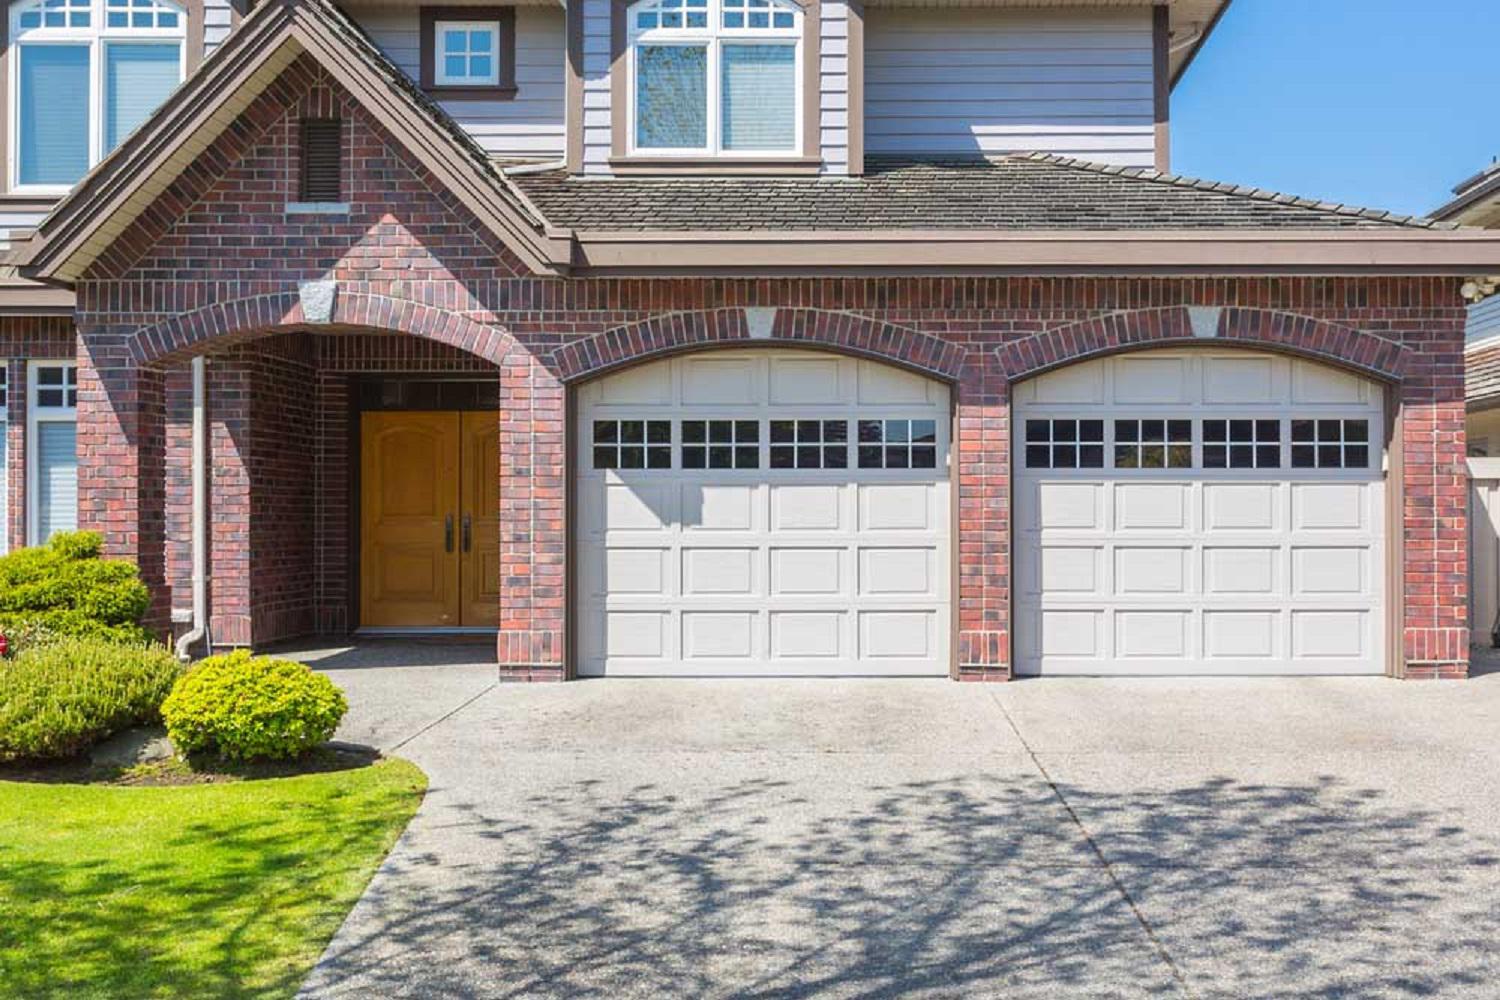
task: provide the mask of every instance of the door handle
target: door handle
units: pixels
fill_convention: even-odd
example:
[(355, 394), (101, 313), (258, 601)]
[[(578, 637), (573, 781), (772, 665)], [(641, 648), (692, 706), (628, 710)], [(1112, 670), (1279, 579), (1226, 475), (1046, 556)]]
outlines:
[(464, 513), (462, 520), (462, 550), (466, 553), (471, 550), (472, 540), (472, 519), (470, 513)]
[(444, 544), (445, 552), (452, 553), (454, 550), (454, 518), (452, 514), (445, 516), (444, 527)]

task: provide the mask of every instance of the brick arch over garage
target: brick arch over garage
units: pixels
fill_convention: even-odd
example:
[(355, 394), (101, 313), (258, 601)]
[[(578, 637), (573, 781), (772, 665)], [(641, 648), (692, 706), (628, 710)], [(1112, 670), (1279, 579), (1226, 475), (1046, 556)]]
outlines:
[(1111, 314), (1059, 327), (1002, 345), (995, 350), (1001, 367), (1009, 381), (1017, 381), (1071, 363), (1122, 351), (1164, 346), (1243, 346), (1289, 353), (1340, 367), (1387, 382), (1399, 382), (1407, 375), (1411, 351), (1403, 345), (1363, 331), (1288, 312), (1261, 309), (1175, 306)]
[[(299, 293), (283, 293), (240, 298), (179, 314), (163, 322), (137, 331), (127, 342), (131, 356), (138, 365), (150, 365), (195, 354), (207, 346), (223, 346), (262, 336), (269, 331), (309, 327)], [(316, 328), (354, 327), (404, 333), (447, 344), (499, 365), (510, 352), (515, 340), (502, 326), (483, 322), (480, 318), (411, 300), (361, 293), (336, 293), (330, 318)]]
[(960, 345), (911, 329), (845, 312), (793, 308), (755, 309), (726, 308), (666, 314), (612, 329), (562, 347), (553, 354), (554, 369), (564, 382), (577, 383), (629, 365), (678, 353), (716, 347), (789, 347), (816, 348), (871, 358), (951, 383), (958, 382), (966, 354)]

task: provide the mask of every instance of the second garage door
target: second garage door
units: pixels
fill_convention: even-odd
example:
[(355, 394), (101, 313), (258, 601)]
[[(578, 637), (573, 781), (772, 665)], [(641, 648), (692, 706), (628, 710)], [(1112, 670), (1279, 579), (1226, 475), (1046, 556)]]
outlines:
[(1377, 384), (1315, 362), (1247, 351), (1204, 349), (1135, 353), (1077, 364), (1020, 384), (1015, 392), (1016, 664), (1019, 674), (1124, 674), (1379, 673), (1384, 669), (1383, 582), (1384, 511), (1382, 390)]
[(945, 674), (949, 667), (949, 402), (945, 385), (876, 362), (804, 351), (740, 350), (693, 355), (642, 365), (588, 384), (578, 392), (577, 507), (578, 670), (581, 675), (872, 675)]

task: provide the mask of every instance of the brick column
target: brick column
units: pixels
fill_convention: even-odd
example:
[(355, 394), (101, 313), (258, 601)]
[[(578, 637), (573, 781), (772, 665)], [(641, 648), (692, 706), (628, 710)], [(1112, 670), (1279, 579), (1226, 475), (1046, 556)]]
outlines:
[(1402, 650), (1407, 678), (1465, 678), (1468, 671), (1469, 637), (1467, 626), (1467, 503), (1468, 481), (1465, 459), (1465, 415), (1461, 348), (1455, 346), (1442, 356), (1454, 359), (1450, 365), (1436, 365), (1403, 383), (1401, 433), (1404, 496), (1388, 498), (1388, 502), (1402, 504), (1404, 592)]
[(165, 634), (169, 625), (170, 595), (165, 576), (165, 516), (164, 493), (165, 411), (163, 372), (138, 365), (124, 348), (122, 338), (104, 332), (94, 336), (82, 325), (78, 361), (79, 397), (77, 435), (79, 528), (100, 532), (106, 557), (135, 561), (153, 599), (144, 624)]
[(565, 391), (560, 379), (529, 354), (518, 351), (501, 362), (500, 453), (499, 468), (501, 600), (497, 653), (502, 680), (562, 680), (565, 676), (565, 563), (568, 540), (564, 504), (566, 474)]
[(973, 353), (957, 387), (958, 545), (959, 573), (955, 604), (958, 616), (958, 680), (1009, 680), (1010, 676), (1009, 641), (1010, 630), (1010, 452), (1009, 385), (992, 351)]

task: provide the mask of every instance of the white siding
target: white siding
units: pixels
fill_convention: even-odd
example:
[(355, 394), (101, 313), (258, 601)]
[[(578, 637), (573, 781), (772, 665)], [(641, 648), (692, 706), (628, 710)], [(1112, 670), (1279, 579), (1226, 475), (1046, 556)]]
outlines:
[[(516, 8), (516, 98), (504, 101), (470, 100), (441, 102), (444, 109), (492, 155), (511, 158), (559, 159), (564, 155), (565, 18), (561, 8), (520, 6)], [(402, 9), (353, 9), (350, 14), (363, 26), (386, 55), (415, 80), (420, 72), (419, 24), (417, 7)]]
[(583, 168), (586, 173), (609, 173), (608, 159), (611, 152), (611, 97), (610, 84), (611, 0), (583, 0), (584, 20), (583, 59)]
[(0, 249), (8, 249), (11, 244), (11, 234), (17, 230), (29, 230), (34, 229), (44, 216), (45, 212), (32, 212), (0, 211)]
[(866, 153), (874, 154), (1002, 154), (1021, 151), (1046, 151), (1114, 164), (1151, 166), (1153, 159), (1152, 13), (1145, 7), (1135, 10), (866, 9), (865, 74)]
[(206, 59), (231, 32), (232, 24), (232, 12), (229, 0), (204, 0), (204, 53)]
[(1466, 332), (1466, 341), (1471, 343), (1490, 338), (1500, 337), (1500, 294), (1484, 300), (1469, 310)]
[(849, 104), (848, 7), (846, 0), (828, 0), (820, 8), (820, 91), (819, 100), (821, 153), (824, 173), (848, 174), (848, 118)]

